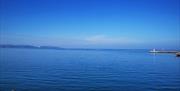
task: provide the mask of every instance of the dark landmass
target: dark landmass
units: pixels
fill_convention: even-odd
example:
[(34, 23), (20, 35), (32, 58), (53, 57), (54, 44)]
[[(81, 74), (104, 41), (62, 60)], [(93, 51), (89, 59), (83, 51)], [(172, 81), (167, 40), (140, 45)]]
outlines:
[[(49, 49), (64, 50), (83, 50), (88, 51), (89, 49), (89, 51), (94, 50), (98, 51), (96, 50), (105, 51), (105, 50), (116, 51), (121, 50), (122, 51), (127, 49), (97, 49), (93, 48), (95, 49), (91, 48), (65, 48), (54, 46), (40, 46), (26, 45), (20, 45), (6, 44), (0, 44), (0, 48), (17, 48), (32, 49)], [(136, 51), (136, 49), (131, 49), (131, 51)], [(145, 49), (140, 49), (143, 50)]]
[(12, 45), (6, 44), (8, 45), (0, 45), (0, 48), (38, 48), (38, 47), (30, 45)]
[(0, 45), (0, 48), (21, 48), (34, 49), (64, 49), (64, 48), (53, 46), (40, 46), (26, 45), (15, 45), (7, 44), (3, 44), (5, 45)]
[(43, 49), (64, 49), (64, 48), (53, 46), (41, 46), (38, 48)]

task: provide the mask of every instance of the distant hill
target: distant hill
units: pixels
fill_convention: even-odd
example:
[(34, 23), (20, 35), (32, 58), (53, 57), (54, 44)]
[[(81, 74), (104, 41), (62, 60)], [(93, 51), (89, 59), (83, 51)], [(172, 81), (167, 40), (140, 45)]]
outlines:
[(53, 46), (41, 46), (38, 48), (45, 49), (62, 49), (64, 48)]
[(64, 49), (64, 48), (53, 46), (40, 46), (26, 45), (16, 45), (6, 44), (2, 44), (4, 45), (0, 45), (0, 48), (22, 48), (35, 49)]

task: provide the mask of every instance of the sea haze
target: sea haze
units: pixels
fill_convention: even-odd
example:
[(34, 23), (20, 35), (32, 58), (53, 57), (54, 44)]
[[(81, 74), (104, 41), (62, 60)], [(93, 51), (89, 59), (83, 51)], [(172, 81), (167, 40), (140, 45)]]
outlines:
[(7, 48), (0, 48), (0, 91), (9, 91), (13, 90), (18, 91), (168, 91), (180, 91), (180, 59), (173, 54), (154, 54), (148, 53), (148, 50), (139, 50), (135, 49), (123, 50), (52, 50), (48, 49), (44, 50), (31, 49)]

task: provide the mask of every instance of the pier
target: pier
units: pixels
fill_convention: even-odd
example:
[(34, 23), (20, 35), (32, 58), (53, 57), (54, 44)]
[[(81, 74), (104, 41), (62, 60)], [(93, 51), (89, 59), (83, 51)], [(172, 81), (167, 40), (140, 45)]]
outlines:
[(180, 57), (180, 52), (177, 52), (176, 55), (176, 57)]
[(152, 50), (148, 52), (153, 53), (173, 53), (178, 57), (180, 57), (180, 51), (170, 51), (158, 50), (158, 51), (155, 49)]

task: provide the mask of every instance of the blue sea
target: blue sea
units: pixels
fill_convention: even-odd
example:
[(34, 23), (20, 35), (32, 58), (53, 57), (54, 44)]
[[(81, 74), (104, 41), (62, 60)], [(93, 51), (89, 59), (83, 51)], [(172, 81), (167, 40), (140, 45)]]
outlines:
[(180, 91), (180, 58), (175, 56), (174, 54), (154, 54), (148, 53), (149, 50), (136, 49), (102, 50), (63, 50), (41, 49), (27, 49), (5, 48), (0, 48), (0, 91)]

